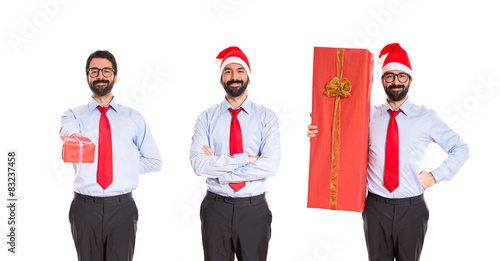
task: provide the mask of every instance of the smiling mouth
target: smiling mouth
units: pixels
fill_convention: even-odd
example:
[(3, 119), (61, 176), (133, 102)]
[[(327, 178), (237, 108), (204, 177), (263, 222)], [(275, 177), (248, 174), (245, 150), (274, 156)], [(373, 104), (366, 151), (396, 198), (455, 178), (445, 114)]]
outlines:
[(396, 91), (394, 92), (400, 91), (404, 89), (404, 87), (400, 85), (392, 85), (388, 87), (389, 91)]
[(106, 87), (108, 84), (108, 82), (101, 82), (103, 81), (95, 83), (94, 82), (94, 86), (99, 87)]

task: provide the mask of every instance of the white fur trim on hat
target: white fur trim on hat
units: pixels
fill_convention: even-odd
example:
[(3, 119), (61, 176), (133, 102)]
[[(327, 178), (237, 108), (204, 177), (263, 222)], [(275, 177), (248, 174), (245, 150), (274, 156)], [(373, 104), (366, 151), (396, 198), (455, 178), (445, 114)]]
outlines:
[(242, 65), (245, 70), (247, 73), (248, 77), (250, 77), (250, 73), (251, 74), (248, 66), (241, 58), (234, 56), (230, 57), (228, 57), (222, 64), (220, 68), (220, 72), (221, 76), (224, 69), (228, 64), (235, 63)]
[(403, 64), (394, 62), (391, 62), (387, 64), (382, 68), (382, 74), (383, 74), (388, 71), (395, 70), (399, 70), (404, 72), (412, 76), (412, 71), (410, 68)]

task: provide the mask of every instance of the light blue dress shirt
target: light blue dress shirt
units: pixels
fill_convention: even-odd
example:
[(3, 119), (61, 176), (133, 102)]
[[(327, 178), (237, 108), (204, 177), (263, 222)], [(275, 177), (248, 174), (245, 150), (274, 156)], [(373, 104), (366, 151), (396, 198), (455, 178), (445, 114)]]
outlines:
[[(280, 136), (277, 116), (270, 110), (260, 105), (253, 103), (248, 97), (241, 106), (243, 110), (237, 115), (242, 131), (244, 153), (229, 156), (229, 138), (232, 115), (228, 109), (232, 107), (226, 99), (221, 103), (216, 105), (201, 113), (197, 119), (190, 152), (190, 159), (193, 170), (199, 176), (207, 177), (208, 190), (217, 194), (230, 197), (246, 197), (259, 195), (267, 192), (267, 178), (276, 174), (280, 158)], [(247, 182), (244, 188), (236, 192), (228, 185), (233, 182)], [(205, 156), (203, 150), (203, 145), (208, 145), (212, 150), (215, 156)], [(261, 156), (254, 162), (249, 164), (248, 155)]]
[(387, 102), (377, 107), (372, 107), (369, 131), (368, 179), (368, 190), (373, 193), (388, 198), (406, 198), (421, 195), (424, 191), (418, 176), (421, 170), (421, 166), (427, 146), (431, 142), (437, 143), (448, 155), (447, 159), (437, 168), (430, 171), (437, 182), (444, 180), (451, 180), (462, 166), (468, 157), (469, 153), (468, 145), (463, 142), (457, 133), (448, 127), (437, 115), (435, 111), (413, 104), (408, 99), (400, 106), (401, 112), (396, 117), (399, 131), (399, 187), (391, 193), (384, 187), (385, 148), (390, 115), (387, 110), (392, 109)]
[(105, 197), (119, 195), (128, 193), (134, 190), (138, 185), (138, 174), (156, 171), (161, 170), (162, 164), (159, 150), (154, 140), (150, 130), (141, 114), (133, 109), (117, 104), (114, 98), (110, 103), (111, 107), (106, 114), (111, 126), (112, 138), (113, 172), (113, 183), (105, 190), (96, 182), (99, 140), (99, 124), (101, 113), (96, 107), (100, 105), (92, 98), (88, 104), (64, 112), (61, 121), (60, 136), (70, 136), (75, 133), (80, 133), (83, 137), (87, 137), (96, 145), (95, 152), (94, 163), (77, 163), (73, 164), (75, 169), (76, 175), (74, 183), (74, 190), (78, 193), (91, 196), (100, 197)]

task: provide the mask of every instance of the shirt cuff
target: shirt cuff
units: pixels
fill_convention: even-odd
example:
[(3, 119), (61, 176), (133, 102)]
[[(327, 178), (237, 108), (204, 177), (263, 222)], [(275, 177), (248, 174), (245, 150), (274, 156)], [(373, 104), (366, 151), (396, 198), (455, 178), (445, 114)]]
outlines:
[(447, 179), (445, 173), (438, 168), (439, 169), (436, 169), (430, 172), (433, 176), (436, 182), (437, 183), (443, 180)]
[[(236, 160), (238, 167), (241, 167), (246, 165), (249, 164), (249, 158), (247, 153), (241, 153), (237, 154), (234, 154), (232, 157)], [(219, 183), (224, 184), (226, 184), (232, 182), (231, 175), (232, 177), (232, 172), (227, 172), (227, 173), (223, 175), (218, 177), (218, 179)]]
[(236, 159), (239, 168), (240, 167), (249, 164), (249, 157), (247, 153), (238, 153), (240, 154), (235, 154), (234, 153), (233, 158)]

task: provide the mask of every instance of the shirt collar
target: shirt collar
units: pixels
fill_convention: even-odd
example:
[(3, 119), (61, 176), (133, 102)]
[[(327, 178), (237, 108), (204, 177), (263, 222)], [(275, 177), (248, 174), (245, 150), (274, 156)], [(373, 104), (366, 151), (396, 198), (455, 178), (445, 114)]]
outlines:
[[(407, 100), (398, 108), (407, 116), (410, 115), (412, 106), (413, 105), (410, 100), (410, 98), (405, 99)], [(381, 115), (389, 110), (393, 110), (391, 106), (389, 104), (387, 100), (386, 101), (382, 107)]]
[[(92, 97), (89, 102), (88, 107), (89, 111), (92, 111), (98, 107), (98, 106), (103, 107)], [(114, 95), (111, 101), (108, 105), (110, 105), (112, 109), (116, 112), (118, 111), (119, 107), (114, 98)]]
[[(251, 114), (252, 112), (252, 107), (253, 109), (252, 103), (248, 96), (247, 97), (240, 107), (244, 110), (243, 111), (247, 113), (247, 114)], [(222, 103), (221, 104), (220, 109), (221, 114), (227, 111), (231, 108), (232, 109), (239, 109), (237, 108), (233, 108), (227, 100), (225, 97)]]

